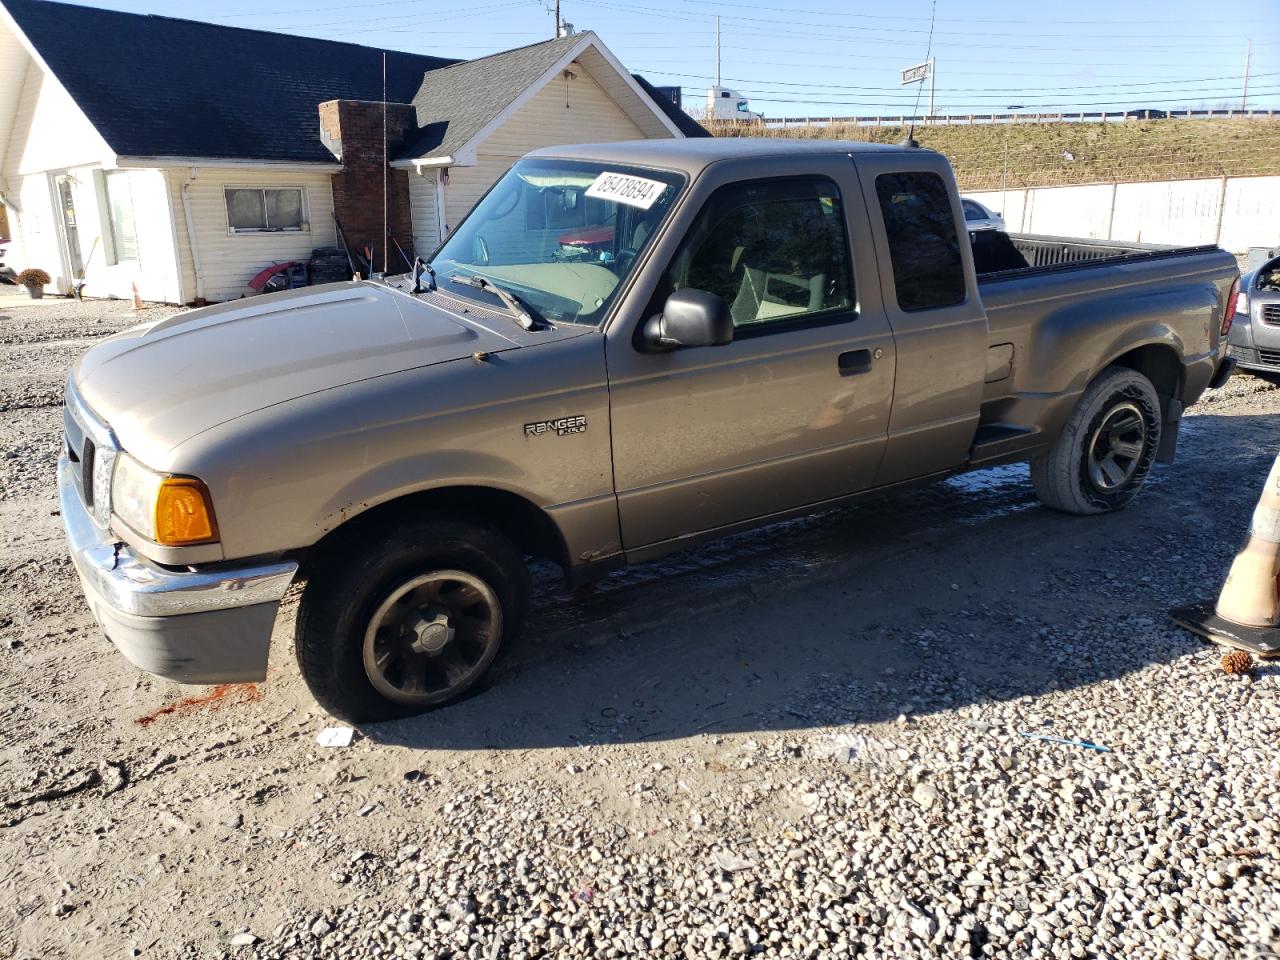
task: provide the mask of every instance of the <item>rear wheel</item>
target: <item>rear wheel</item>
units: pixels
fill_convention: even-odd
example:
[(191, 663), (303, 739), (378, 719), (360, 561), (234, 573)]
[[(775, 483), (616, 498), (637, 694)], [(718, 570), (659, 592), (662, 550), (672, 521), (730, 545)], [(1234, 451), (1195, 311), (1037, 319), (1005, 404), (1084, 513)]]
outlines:
[(483, 524), (433, 517), (410, 523), (373, 526), (329, 549), (310, 576), (300, 607), (294, 643), (302, 675), (317, 702), (334, 716), (353, 722), (384, 720), (419, 713), (459, 698), (476, 684), (492, 664), (503, 643), (517, 633), (528, 596), (528, 575), (519, 552), (500, 532)]
[(1096, 514), (1121, 509), (1137, 496), (1153, 464), (1159, 446), (1162, 424), (1160, 401), (1152, 382), (1136, 371), (1122, 367), (1108, 367), (1085, 390), (1054, 445), (1031, 463), (1031, 477), (1038, 497), (1047, 506), (1073, 514)]

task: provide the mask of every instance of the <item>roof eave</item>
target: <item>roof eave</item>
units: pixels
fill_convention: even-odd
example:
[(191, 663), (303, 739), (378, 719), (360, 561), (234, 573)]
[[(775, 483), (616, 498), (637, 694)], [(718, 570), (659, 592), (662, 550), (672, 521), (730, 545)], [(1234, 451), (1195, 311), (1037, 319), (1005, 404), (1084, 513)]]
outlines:
[(341, 164), (334, 162), (256, 158), (226, 158), (204, 157), (162, 156), (117, 156), (116, 165), (122, 168), (191, 167), (255, 167), (277, 169), (285, 168), (289, 169), (304, 168), (313, 172), (339, 172), (343, 169)]
[(415, 158), (408, 158), (391, 161), (389, 165), (393, 168), (401, 169), (439, 168), (470, 165), (475, 162), (473, 158), (469, 164), (465, 158), (457, 158), (451, 154), (442, 156), (427, 156)]

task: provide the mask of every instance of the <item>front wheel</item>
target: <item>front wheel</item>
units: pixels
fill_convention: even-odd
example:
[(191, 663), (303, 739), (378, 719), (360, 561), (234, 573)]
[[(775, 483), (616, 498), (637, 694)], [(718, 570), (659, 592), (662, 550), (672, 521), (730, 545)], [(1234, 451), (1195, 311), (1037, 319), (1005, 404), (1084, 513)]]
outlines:
[(1056, 442), (1043, 454), (1031, 461), (1031, 476), (1038, 499), (1051, 508), (1078, 515), (1096, 514), (1122, 509), (1138, 495), (1153, 464), (1160, 442), (1162, 423), (1160, 400), (1150, 380), (1130, 368), (1108, 367), (1086, 388)]
[(296, 654), (304, 680), (319, 704), (336, 717), (353, 722), (385, 720), (420, 713), (460, 697), (481, 679), (505, 642), (518, 631), (528, 594), (527, 572), (519, 552), (500, 532), (488, 526), (440, 517), (392, 525), (373, 525), (325, 554), (310, 577), (300, 606), (295, 637)]

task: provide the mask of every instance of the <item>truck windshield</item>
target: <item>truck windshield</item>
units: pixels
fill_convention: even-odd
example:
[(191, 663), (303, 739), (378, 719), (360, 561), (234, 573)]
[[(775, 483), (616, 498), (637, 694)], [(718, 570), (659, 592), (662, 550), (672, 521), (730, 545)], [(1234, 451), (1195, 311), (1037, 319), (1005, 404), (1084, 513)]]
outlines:
[(523, 159), (505, 174), (437, 251), (431, 263), (442, 285), (453, 295), (483, 302), (496, 301), (495, 295), (475, 285), (460, 282), (454, 277), (481, 276), (510, 291), (549, 321), (599, 325), (616, 292), (670, 210), (686, 180), (681, 174), (593, 162)]

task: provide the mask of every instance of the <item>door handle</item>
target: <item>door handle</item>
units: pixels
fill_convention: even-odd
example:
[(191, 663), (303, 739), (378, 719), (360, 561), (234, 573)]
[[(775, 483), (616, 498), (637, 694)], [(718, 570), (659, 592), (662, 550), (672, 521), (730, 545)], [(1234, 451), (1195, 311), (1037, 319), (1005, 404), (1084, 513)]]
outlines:
[(872, 365), (872, 352), (868, 349), (860, 349), (841, 353), (838, 357), (838, 368), (841, 376), (851, 376), (870, 372)]

